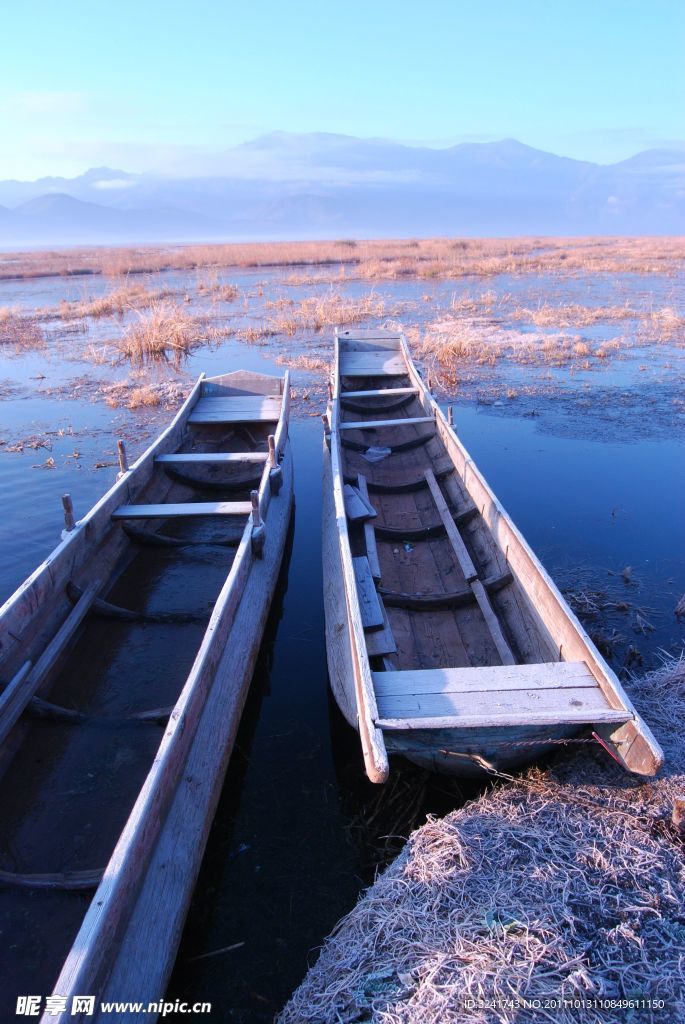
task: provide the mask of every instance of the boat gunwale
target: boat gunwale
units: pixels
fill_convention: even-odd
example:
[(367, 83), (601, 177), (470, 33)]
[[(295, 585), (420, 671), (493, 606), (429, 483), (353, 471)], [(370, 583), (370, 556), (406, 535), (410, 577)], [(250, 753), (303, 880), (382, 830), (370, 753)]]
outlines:
[(358, 713), (358, 726), (367, 776), (373, 782), (381, 783), (387, 781), (389, 774), (389, 764), (382, 731), (374, 724), (379, 717), (364, 634), (358, 596), (354, 580), (354, 574), (343, 490), (344, 482), (339, 430), (340, 412), (340, 349), (337, 329), (334, 341), (334, 355), (329, 410), (331, 477), (341, 571), (343, 578), (347, 617), (347, 629), (353, 668), (355, 695)]

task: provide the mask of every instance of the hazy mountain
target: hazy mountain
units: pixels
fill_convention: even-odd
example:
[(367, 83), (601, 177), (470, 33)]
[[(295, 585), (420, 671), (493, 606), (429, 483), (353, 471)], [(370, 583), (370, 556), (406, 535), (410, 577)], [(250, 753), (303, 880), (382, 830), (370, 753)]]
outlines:
[(382, 139), (365, 139), (321, 133), (301, 135), (275, 132), (205, 158), (201, 170), (176, 166), (172, 174), (135, 174), (100, 166), (72, 179), (44, 178), (34, 182), (0, 181), (0, 246), (207, 239), (442, 234), (468, 235), (547, 234), (685, 234), (685, 149), (649, 150), (610, 166), (556, 156), (509, 139), (498, 142), (462, 144), (442, 149), (409, 146)]

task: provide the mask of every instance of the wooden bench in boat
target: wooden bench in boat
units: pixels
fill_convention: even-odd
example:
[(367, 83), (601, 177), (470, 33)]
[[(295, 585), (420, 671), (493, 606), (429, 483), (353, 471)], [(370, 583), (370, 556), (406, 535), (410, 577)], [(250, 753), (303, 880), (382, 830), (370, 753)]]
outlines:
[(270, 455), (265, 452), (219, 452), (209, 453), (179, 453), (159, 455), (155, 457), (155, 462), (165, 464), (201, 464), (242, 463), (257, 463), (266, 461)]
[(258, 395), (242, 397), (203, 397), (197, 402), (188, 418), (189, 424), (219, 424), (239, 422), (243, 423), (267, 421), (276, 423), (280, 417), (283, 400), (279, 397)]
[(385, 427), (400, 427), (428, 423), (435, 423), (433, 415), (428, 417), (415, 417), (400, 419), (388, 419), (368, 421), (363, 421), (343, 422), (339, 424), (339, 430), (370, 429), (375, 429)]
[(156, 504), (122, 505), (112, 513), (112, 519), (116, 520), (133, 519), (147, 519), (177, 517), (222, 516), (249, 515), (253, 509), (250, 501), (240, 502), (203, 502), (176, 504)]
[(584, 661), (405, 671), (372, 672), (379, 716), (377, 726), (388, 730), (484, 728), (510, 726), (571, 725), (621, 723), (634, 718), (629, 710), (613, 708)]
[(341, 399), (352, 398), (377, 397), (388, 397), (418, 394), (418, 388), (414, 387), (400, 387), (398, 388), (379, 389), (373, 390), (345, 391), (341, 391), (340, 395)]
[(345, 352), (340, 355), (340, 377), (393, 376), (404, 376), (407, 372), (407, 368), (404, 358), (395, 350), (379, 350), (363, 352)]

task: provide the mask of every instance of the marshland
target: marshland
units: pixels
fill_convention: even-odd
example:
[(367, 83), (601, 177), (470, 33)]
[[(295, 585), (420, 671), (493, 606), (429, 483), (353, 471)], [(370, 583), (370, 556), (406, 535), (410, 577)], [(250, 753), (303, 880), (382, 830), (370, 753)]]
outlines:
[[(490, 484), (625, 684), (681, 654), (685, 637), (685, 552), (682, 541), (685, 483), (685, 240), (672, 238), (604, 239), (533, 238), (315, 242), (15, 253), (0, 256), (0, 484), (4, 513), (0, 527), (0, 590), (4, 601), (58, 541), (61, 527), (60, 495), (71, 493), (78, 517), (116, 478), (116, 438), (123, 437), (133, 460), (159, 431), (201, 371), (211, 374), (240, 368), (292, 372), (296, 507), (288, 555), (171, 987), (172, 996), (212, 999), (234, 1020), (268, 1020), (285, 1003), (326, 935), (427, 814), (448, 814), (480, 791), (404, 767), (383, 790), (365, 783), (357, 741), (328, 698), (320, 585), (321, 423), (335, 325), (401, 326), (440, 403), (453, 405), (456, 429)], [(27, 966), (37, 981), (41, 970), (39, 952)], [(2, 850), (0, 868), (12, 867), (13, 850)]]

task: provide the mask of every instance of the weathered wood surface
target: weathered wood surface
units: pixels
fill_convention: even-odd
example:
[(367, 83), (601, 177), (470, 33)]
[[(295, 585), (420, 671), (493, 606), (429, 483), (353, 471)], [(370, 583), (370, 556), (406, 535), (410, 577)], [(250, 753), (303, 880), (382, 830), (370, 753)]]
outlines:
[(352, 558), (363, 629), (377, 629), (383, 627), (383, 615), (370, 568), (368, 559), (365, 555)]
[(362, 421), (344, 422), (340, 424), (339, 429), (344, 430), (361, 430), (385, 428), (392, 428), (396, 429), (399, 427), (427, 423), (433, 422), (434, 417), (418, 417), (402, 419), (389, 419)]
[(340, 377), (393, 376), (404, 375), (406, 371), (406, 365), (404, 359), (398, 354), (380, 351), (370, 351), (359, 353), (351, 352), (345, 353), (340, 362)]
[(418, 388), (414, 387), (399, 387), (395, 388), (368, 390), (349, 390), (342, 391), (340, 396), (341, 400), (352, 398), (381, 397), (391, 397), (405, 395), (414, 395), (418, 394)]
[(189, 417), (188, 422), (192, 424), (231, 423), (246, 423), (267, 421), (275, 422), (279, 419), (281, 410), (281, 399), (273, 397), (203, 397), (197, 403)]
[[(366, 521), (364, 525), (365, 548), (372, 576), (376, 580), (380, 580), (381, 574), (374, 527), (372, 522)], [(374, 519), (377, 515), (375, 508), (370, 501), (365, 476), (361, 473), (357, 475), (358, 489), (362, 499), (373, 514)]]
[(121, 506), (112, 513), (112, 520), (146, 519), (211, 516), (237, 516), (248, 515), (251, 510), (251, 502), (202, 502), (175, 504), (159, 504), (151, 505), (145, 504)]
[(368, 519), (376, 515), (376, 513), (372, 506), (364, 499), (357, 488), (349, 484), (345, 484), (343, 488), (343, 494), (346, 515), (349, 520), (354, 522)]
[(155, 462), (165, 464), (184, 464), (189, 463), (200, 464), (247, 463), (260, 463), (266, 461), (269, 453), (263, 452), (207, 452), (205, 453), (175, 453), (156, 456)]
[(397, 653), (397, 646), (382, 598), (379, 596), (379, 602), (383, 618), (383, 625), (381, 629), (366, 632), (365, 637), (368, 657), (377, 656), (385, 656)]
[[(341, 644), (327, 644), (330, 676), (337, 680), (343, 672), (342, 687), (353, 689), (357, 709), (356, 724), (359, 731), (367, 774), (371, 781), (382, 782), (387, 780), (389, 768), (382, 732), (374, 724), (377, 711), (354, 576), (343, 496), (343, 478), (338, 430), (339, 416), (338, 400), (340, 380), (338, 369), (338, 345), (337, 340), (333, 384), (334, 401), (331, 412), (331, 449), (324, 443), (324, 488), (328, 484), (333, 500), (324, 501), (324, 533), (327, 529), (334, 540), (325, 546), (324, 579), (338, 577), (344, 601), (342, 606), (334, 604), (332, 597), (336, 588), (329, 585), (324, 591), (327, 638), (335, 631), (341, 633)], [(351, 700), (343, 699), (340, 707), (349, 706)]]
[(446, 668), (422, 670), (376, 672), (373, 676), (377, 697), (439, 693), (479, 693), (488, 694), (492, 691), (508, 691), (579, 688), (599, 689), (597, 682), (585, 662), (553, 662), (542, 664), (529, 665)]

